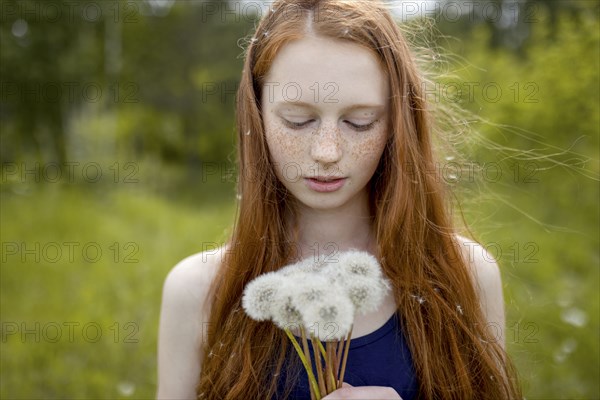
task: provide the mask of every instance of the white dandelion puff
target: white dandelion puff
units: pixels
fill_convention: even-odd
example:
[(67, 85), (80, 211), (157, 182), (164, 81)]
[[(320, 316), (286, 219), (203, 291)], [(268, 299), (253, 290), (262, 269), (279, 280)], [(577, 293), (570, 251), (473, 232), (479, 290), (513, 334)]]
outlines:
[(327, 269), (332, 268), (338, 270), (338, 273), (344, 276), (352, 275), (356, 275), (368, 278), (380, 279), (382, 275), (380, 264), (374, 256), (366, 252), (351, 250), (352, 251), (343, 252), (339, 254), (337, 262), (333, 261), (327, 264)]
[(314, 336), (318, 337), (321, 341), (326, 341), (343, 340), (348, 334), (353, 322), (355, 310), (353, 305), (349, 298), (339, 290), (333, 290), (326, 293), (317, 301), (306, 304), (302, 311), (303, 321), (304, 325), (307, 329), (312, 330), (316, 327), (316, 331)]
[(327, 297), (328, 292), (336, 289), (331, 286), (330, 282), (326, 277), (315, 274), (304, 273), (302, 281), (299, 279), (295, 280), (295, 285), (293, 291), (290, 293), (293, 305), (299, 310), (303, 310), (308, 306), (319, 302), (323, 302)]
[(271, 311), (275, 295), (281, 287), (284, 280), (282, 276), (273, 272), (269, 272), (261, 275), (247, 284), (244, 290), (242, 300), (242, 305), (247, 314), (253, 319), (257, 321), (261, 321), (270, 319), (272, 315)]
[(321, 256), (309, 257), (281, 268), (277, 271), (263, 274), (246, 285), (242, 302), (243, 306), (249, 316), (258, 321), (270, 319), (280, 328), (284, 329), (301, 324), (310, 331), (316, 325), (320, 331), (315, 335), (324, 340), (337, 340), (345, 338), (353, 322), (355, 314), (364, 314), (377, 310), (391, 289), (391, 284), (383, 275), (380, 265), (375, 257), (366, 252), (353, 250), (336, 254), (337, 261)]
[(362, 315), (372, 311), (376, 311), (391, 290), (391, 284), (385, 279), (366, 278), (361, 276), (347, 276), (338, 281), (355, 307), (356, 313)]
[(338, 262), (328, 263), (324, 269), (324, 273), (341, 286), (354, 305), (357, 314), (365, 314), (378, 308), (391, 289), (391, 285), (388, 280), (383, 277), (380, 265), (375, 257), (366, 252), (352, 251), (340, 253)]
[(299, 326), (302, 322), (302, 316), (300, 312), (292, 302), (292, 296), (294, 293), (296, 287), (291, 280), (283, 280), (280, 289), (276, 291), (272, 299), (271, 312), (273, 322), (281, 329), (287, 329), (291, 326)]

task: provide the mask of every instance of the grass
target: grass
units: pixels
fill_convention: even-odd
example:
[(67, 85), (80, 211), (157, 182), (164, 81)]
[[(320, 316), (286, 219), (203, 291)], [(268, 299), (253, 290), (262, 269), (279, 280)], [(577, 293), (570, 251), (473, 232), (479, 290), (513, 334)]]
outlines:
[(91, 185), (86, 188), (46, 185), (31, 188), (28, 195), (19, 195), (3, 189), (1, 214), (3, 252), (1, 290), (2, 340), (2, 374), (1, 397), (13, 399), (54, 398), (154, 398), (156, 387), (156, 356), (157, 332), (162, 286), (166, 274), (179, 260), (202, 249), (204, 244), (220, 241), (234, 214), (232, 202), (217, 206), (178, 204), (159, 196), (134, 190), (111, 190)]
[[(182, 194), (172, 189), (147, 190), (137, 186), (75, 185), (52, 184), (27, 186), (3, 185), (1, 192), (2, 249), (1, 288), (2, 353), (0, 397), (14, 399), (55, 398), (154, 399), (156, 388), (156, 356), (157, 332), (162, 285), (167, 272), (182, 258), (202, 250), (209, 243), (221, 242), (233, 221), (234, 211), (231, 186), (216, 182)], [(521, 375), (526, 399), (594, 399), (600, 396), (598, 385), (599, 280), (597, 186), (592, 182), (581, 185), (567, 182), (562, 176), (563, 185), (552, 188), (552, 197), (542, 189), (552, 185), (540, 185), (520, 191), (508, 188), (505, 194), (522, 209), (520, 213), (508, 204), (495, 201), (482, 202), (467, 215), (485, 243), (498, 245), (503, 254), (495, 253), (502, 268), (507, 314), (506, 343)], [(569, 197), (568, 188), (580, 185), (576, 208), (563, 209)], [(538, 218), (562, 229), (549, 229), (530, 220), (527, 216)]]

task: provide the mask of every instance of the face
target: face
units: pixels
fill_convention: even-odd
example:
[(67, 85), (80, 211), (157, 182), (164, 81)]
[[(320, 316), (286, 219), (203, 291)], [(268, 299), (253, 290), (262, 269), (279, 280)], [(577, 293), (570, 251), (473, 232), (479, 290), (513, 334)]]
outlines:
[(262, 103), (263, 117), (268, 147), (277, 177), (301, 205), (316, 209), (327, 209), (336, 208), (365, 197), (367, 192), (366, 186), (375, 171), (388, 138), (387, 126), (389, 89), (387, 79), (374, 54), (359, 45), (326, 38), (308, 37), (286, 44), (276, 56), (263, 86)]

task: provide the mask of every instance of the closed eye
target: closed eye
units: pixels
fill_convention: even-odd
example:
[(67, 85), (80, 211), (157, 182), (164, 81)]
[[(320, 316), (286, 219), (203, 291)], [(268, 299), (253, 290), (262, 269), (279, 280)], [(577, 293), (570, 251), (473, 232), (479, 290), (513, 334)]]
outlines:
[(371, 129), (374, 125), (376, 121), (374, 121), (368, 124), (363, 125), (355, 124), (349, 121), (344, 121), (348, 124), (355, 130), (358, 131), (366, 131)]
[(289, 121), (285, 119), (281, 119), (283, 120), (285, 125), (292, 129), (301, 129), (313, 121), (312, 119), (304, 122), (295, 122)]

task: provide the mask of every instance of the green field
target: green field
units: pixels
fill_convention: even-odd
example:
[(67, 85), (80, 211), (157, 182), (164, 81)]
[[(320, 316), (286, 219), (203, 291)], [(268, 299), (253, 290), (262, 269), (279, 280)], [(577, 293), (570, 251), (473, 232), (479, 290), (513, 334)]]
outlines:
[[(234, 216), (231, 185), (217, 182), (185, 195), (164, 194), (129, 186), (39, 184), (33, 185), (4, 185), (1, 196), (2, 244), (1, 308), (2, 322), (2, 398), (153, 398), (156, 388), (156, 355), (157, 331), (162, 283), (169, 269), (180, 259), (223, 240)], [(540, 191), (511, 192), (511, 198), (521, 206), (521, 213), (494, 199), (481, 199), (476, 212), (465, 213), (490, 252), (498, 257), (503, 273), (508, 319), (506, 335), (510, 352), (517, 363), (528, 399), (566, 398), (598, 399), (598, 334), (599, 323), (598, 274), (597, 189), (595, 182), (584, 180), (580, 192), (570, 199), (555, 186), (556, 201), (573, 201), (571, 211), (555, 221), (562, 231), (533, 222), (523, 215), (524, 210), (536, 211), (536, 205), (546, 194)], [(220, 190), (222, 202), (211, 199)], [(582, 183), (581, 178), (574, 176), (571, 181)], [(568, 174), (563, 175), (563, 184), (568, 183)]]
[(8, 190), (2, 190), (2, 267), (1, 271), (2, 365), (1, 397), (6, 399), (67, 398), (153, 398), (156, 388), (156, 357), (157, 331), (162, 284), (169, 269), (181, 259), (221, 240), (234, 214), (231, 202), (213, 206), (194, 206), (184, 200), (179, 202), (132, 189), (108, 190), (104, 187), (69, 187), (48, 185), (32, 186), (22, 195)]

